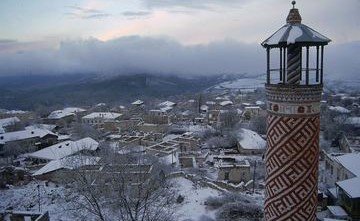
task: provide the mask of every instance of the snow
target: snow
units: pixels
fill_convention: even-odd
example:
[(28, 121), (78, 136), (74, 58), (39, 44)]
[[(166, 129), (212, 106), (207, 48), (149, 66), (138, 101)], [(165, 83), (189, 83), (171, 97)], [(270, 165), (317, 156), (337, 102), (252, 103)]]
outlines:
[(0, 119), (0, 127), (4, 127), (8, 126), (13, 125), (18, 122), (20, 122), (19, 118), (15, 117), (12, 117), (8, 118)]
[(339, 106), (331, 106), (330, 105), (329, 110), (334, 111), (336, 112), (345, 114), (350, 113), (350, 110), (347, 109), (343, 107)]
[(83, 166), (90, 165), (95, 165), (99, 162), (100, 158), (100, 157), (79, 156), (71, 156), (57, 160), (53, 160), (48, 163), (43, 167), (36, 171), (33, 175), (34, 176), (42, 175), (47, 173), (61, 169), (75, 169)]
[(203, 111), (208, 111), (209, 109), (210, 108), (206, 105), (201, 105), (200, 109)]
[(360, 177), (355, 177), (357, 178), (354, 178), (338, 182), (336, 184), (342, 189), (352, 198), (360, 198)]
[(92, 119), (101, 118), (106, 119), (113, 120), (121, 116), (122, 116), (122, 114), (110, 112), (94, 112), (90, 114), (83, 117), (83, 119)]
[(0, 210), (4, 210), (7, 208), (11, 207), (15, 210), (38, 212), (38, 206), (37, 202), (38, 198), (38, 185), (40, 185), (41, 207), (42, 212), (49, 211), (50, 216), (51, 220), (57, 221), (64, 220), (80, 220), (82, 219), (73, 217), (70, 210), (72, 207), (72, 202), (65, 202), (65, 188), (61, 187), (57, 187), (51, 183), (48, 187), (42, 182), (33, 181), (27, 185), (16, 187), (12, 186), (8, 189), (0, 190)]
[(161, 103), (158, 105), (161, 107), (172, 107), (176, 105), (176, 103), (170, 101), (166, 101)]
[(166, 106), (164, 107), (159, 109), (163, 112), (167, 112), (173, 109), (173, 107), (171, 106)]
[(327, 206), (328, 209), (331, 213), (332, 214), (337, 217), (342, 218), (344, 218), (348, 216), (348, 215), (344, 209), (342, 207), (338, 206)]
[(266, 147), (266, 142), (264, 139), (263, 140), (259, 134), (253, 131), (246, 129), (244, 129), (242, 128), (239, 134), (239, 141), (238, 141), (242, 148), (247, 149), (265, 149)]
[[(214, 88), (222, 89), (220, 88), (231, 89), (251, 89), (264, 88), (265, 80), (258, 78), (241, 78), (243, 79), (238, 79), (234, 81), (223, 82)], [(218, 100), (217, 97), (216, 99)]]
[(276, 32), (268, 39), (262, 44), (264, 44), (265, 43), (269, 45), (271, 45), (278, 44), (287, 30), (288, 26), (286, 25), (285, 25)]
[(63, 142), (53, 145), (32, 153), (26, 154), (27, 157), (34, 158), (49, 160), (55, 160), (63, 158), (74, 154), (83, 150), (88, 150), (93, 151), (97, 149), (99, 145), (99, 143), (91, 138), (83, 138), (83, 139), (76, 141), (67, 141)]
[(291, 26), (291, 29), (288, 36), (287, 42), (288, 46), (289, 44), (293, 44), (295, 43), (297, 38), (301, 37), (303, 34), (303, 32), (301, 28), (297, 26)]
[(357, 126), (360, 126), (360, 117), (350, 117), (345, 120), (345, 124)]
[(46, 129), (47, 130), (52, 131), (57, 127), (56, 125), (48, 124), (36, 124), (34, 125), (33, 125), (25, 127), (26, 130), (42, 129)]
[(233, 105), (233, 102), (231, 101), (224, 101), (219, 104), (222, 106), (226, 106)]
[(256, 103), (254, 104), (261, 106), (261, 105), (265, 105), (265, 102), (261, 101), (256, 101)]
[(339, 156), (335, 157), (335, 160), (340, 163), (343, 167), (352, 173), (356, 176), (360, 177), (360, 154), (358, 153), (348, 153), (350, 154), (346, 154)]
[(68, 116), (75, 115), (75, 113), (87, 111), (85, 109), (73, 107), (68, 107), (70, 108), (65, 108), (62, 110), (58, 110), (51, 112), (49, 116), (48, 115), (48, 119), (60, 119)]
[(141, 100), (136, 100), (136, 101), (131, 104), (134, 105), (141, 105), (145, 103)]
[(13, 132), (9, 132), (7, 133), (1, 134), (0, 138), (0, 142), (6, 143), (7, 142), (19, 140), (22, 140), (32, 138), (39, 137), (41, 138), (47, 135), (51, 134), (52, 135), (56, 135), (53, 133), (45, 129), (34, 129), (32, 130), (25, 130)]
[(177, 185), (178, 190), (180, 195), (184, 196), (184, 200), (181, 204), (176, 210), (176, 214), (180, 217), (179, 221), (190, 219), (195, 221), (199, 220), (201, 216), (205, 215), (215, 219), (215, 211), (211, 211), (206, 208), (205, 201), (208, 197), (217, 197), (221, 195), (221, 192), (208, 187), (201, 187), (195, 184), (191, 181), (187, 179), (181, 177), (179, 178), (175, 178), (174, 181)]

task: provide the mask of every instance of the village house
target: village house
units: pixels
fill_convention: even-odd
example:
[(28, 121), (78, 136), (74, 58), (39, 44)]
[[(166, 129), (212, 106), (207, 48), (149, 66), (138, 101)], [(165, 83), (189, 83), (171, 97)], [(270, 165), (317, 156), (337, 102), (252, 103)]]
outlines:
[(360, 220), (360, 177), (356, 177), (356, 178), (349, 179), (342, 181), (337, 182), (336, 185), (338, 189), (338, 194), (339, 204), (345, 209), (347, 213), (351, 218), (351, 220)]
[(237, 144), (238, 150), (240, 154), (249, 155), (253, 155), (257, 154), (260, 155), (264, 154), (266, 147), (266, 141), (257, 133), (253, 131), (246, 129), (242, 128), (237, 135)]
[(53, 160), (57, 160), (76, 154), (81, 154), (79, 153), (85, 154), (88, 152), (90, 153), (97, 150), (99, 145), (99, 143), (93, 139), (88, 137), (89, 138), (85, 138), (75, 141), (66, 141), (59, 143), (56, 144), (31, 153), (25, 154), (24, 156), (28, 159), (37, 164), (42, 163), (46, 163)]
[(12, 117), (8, 118), (0, 119), (0, 134), (7, 132), (10, 132), (15, 131), (20, 128), (21, 128), (21, 122), (19, 118), (15, 117)]
[(163, 110), (159, 109), (161, 110), (150, 110), (144, 117), (144, 121), (145, 123), (154, 124), (169, 124), (169, 117), (166, 111), (167, 110)]
[(77, 108), (69, 107), (70, 108), (65, 108), (61, 110), (57, 110), (50, 113), (47, 118), (44, 119), (44, 123), (49, 124), (55, 124), (61, 127), (67, 127), (73, 122), (77, 120), (78, 120), (77, 117), (78, 114), (80, 118), (82, 114), (85, 113), (86, 110), (81, 108)]
[(50, 131), (43, 129), (35, 129), (31, 130), (25, 130), (19, 131), (0, 134), (0, 156), (5, 155), (7, 149), (15, 154), (16, 152), (23, 153), (28, 149), (40, 149), (47, 146), (51, 145), (57, 142), (58, 136)]
[(250, 167), (250, 163), (246, 160), (238, 161), (234, 158), (230, 157), (224, 157), (217, 159), (218, 161), (215, 165), (216, 168), (218, 168), (218, 178), (216, 178), (220, 181), (224, 181), (237, 184), (242, 182), (246, 183), (251, 180)]
[(82, 123), (87, 124), (94, 125), (98, 125), (96, 126), (102, 125), (106, 122), (114, 122), (121, 119), (122, 114), (111, 112), (94, 112), (82, 117)]
[(360, 154), (358, 153), (350, 153), (346, 154), (325, 154), (324, 157), (325, 165), (325, 169), (324, 182), (330, 187), (334, 187), (335, 183), (339, 181), (341, 181), (360, 176)]

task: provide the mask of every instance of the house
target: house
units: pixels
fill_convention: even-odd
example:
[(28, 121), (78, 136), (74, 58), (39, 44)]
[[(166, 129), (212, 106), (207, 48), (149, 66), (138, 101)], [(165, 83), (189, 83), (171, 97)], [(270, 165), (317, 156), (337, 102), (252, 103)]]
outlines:
[(144, 116), (144, 119), (145, 123), (154, 124), (168, 124), (169, 122), (169, 117), (166, 110), (150, 110), (148, 114)]
[(84, 167), (97, 165), (101, 158), (99, 157), (88, 156), (72, 155), (74, 156), (70, 156), (59, 159), (49, 161), (48, 163), (39, 169), (35, 171), (32, 175), (38, 179), (43, 180), (50, 180), (54, 182), (62, 182), (63, 177), (62, 177), (60, 173), (63, 173), (69, 170), (79, 169)]
[(40, 149), (46, 146), (52, 145), (52, 144), (56, 143), (58, 136), (50, 131), (43, 129), (34, 129), (32, 130), (25, 130), (0, 134), (0, 155), (6, 154), (5, 153), (6, 148), (17, 149), (16, 152), (24, 153), (28, 149), (34, 148), (36, 149)]
[(137, 100), (131, 103), (133, 106), (140, 106), (144, 105), (144, 102), (141, 100)]
[(260, 154), (264, 154), (266, 147), (266, 141), (257, 133), (253, 131), (246, 129), (243, 128), (238, 132), (237, 137), (237, 144), (238, 150), (240, 154), (249, 155)]
[(339, 204), (344, 208), (351, 218), (351, 220), (360, 220), (360, 177), (350, 179), (346, 180), (337, 182), (336, 185), (338, 189), (338, 192)]
[(341, 151), (345, 153), (360, 152), (360, 137), (358, 136), (346, 136), (344, 133), (341, 138), (339, 142), (339, 146)]
[(345, 114), (350, 114), (351, 111), (343, 107), (339, 106), (329, 106), (329, 110), (335, 112), (339, 114), (343, 114), (347, 115)]
[(251, 117), (254, 116), (258, 116), (260, 114), (261, 108), (262, 107), (256, 106), (246, 106), (244, 109), (243, 115), (245, 116), (247, 115)]
[(87, 137), (89, 138), (84, 138), (77, 141), (67, 141), (56, 144), (37, 151), (32, 153), (26, 154), (25, 157), (37, 162), (48, 162), (53, 160), (57, 160), (76, 154), (82, 153), (88, 151), (92, 152), (93, 151), (97, 150), (99, 146), (99, 143), (91, 138)]
[(7, 132), (15, 131), (18, 127), (20, 123), (20, 119), (17, 117), (12, 117), (8, 118), (0, 119), (0, 134)]
[(324, 181), (328, 186), (332, 187), (334, 186), (336, 182), (346, 180), (351, 178), (360, 177), (360, 154), (358, 153), (349, 153), (347, 154), (326, 154), (324, 155), (325, 165), (325, 172)]
[(238, 161), (234, 158), (227, 160), (225, 158), (220, 160), (216, 166), (218, 169), (218, 177), (217, 179), (221, 181), (226, 181), (228, 182), (237, 184), (242, 182), (246, 183), (251, 180), (250, 165), (250, 164), (247, 160), (239, 161)]
[(71, 123), (76, 120), (76, 115), (79, 113), (83, 113), (87, 110), (81, 108), (71, 107), (67, 108), (65, 108), (61, 110), (57, 110), (50, 113), (46, 119), (44, 119), (44, 122), (48, 124), (55, 124), (61, 127), (66, 127)]
[(92, 113), (87, 115), (83, 117), (82, 118), (82, 122), (86, 124), (95, 125), (101, 125), (105, 123), (106, 122), (114, 122), (121, 119), (122, 114), (118, 113), (110, 112), (94, 112)]

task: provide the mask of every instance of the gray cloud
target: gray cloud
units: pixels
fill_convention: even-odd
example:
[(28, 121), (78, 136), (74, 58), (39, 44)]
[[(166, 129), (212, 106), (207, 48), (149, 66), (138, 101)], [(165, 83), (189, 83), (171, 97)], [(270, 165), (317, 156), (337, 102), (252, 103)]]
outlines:
[(213, 7), (211, 6), (220, 5), (236, 5), (236, 4), (248, 2), (250, 0), (197, 0), (142, 0), (145, 6), (149, 8), (161, 8), (182, 7), (188, 8), (203, 9), (210, 9)]
[(134, 19), (145, 18), (149, 17), (152, 13), (151, 11), (126, 11), (121, 14), (126, 17), (128, 19)]
[(107, 13), (104, 11), (96, 9), (82, 8), (84, 7), (74, 6), (67, 6), (65, 7), (71, 11), (63, 13), (69, 17), (69, 18), (84, 19), (99, 19), (111, 16), (111, 14)]
[[(264, 73), (265, 69), (265, 51), (259, 44), (245, 44), (237, 41), (227, 40), (204, 45), (185, 46), (170, 39), (133, 36), (120, 38), (104, 42), (94, 39), (79, 41), (69, 41), (61, 43), (59, 49), (37, 50), (26, 50), (21, 53), (10, 53), (6, 51), (0, 51), (0, 75), (31, 74), (55, 74), (78, 73), (121, 74), (138, 73), (148, 73), (182, 75), (209, 75), (225, 73), (248, 73), (254, 75)], [(328, 46), (326, 52), (326, 78), (358, 78), (360, 58), (353, 55), (360, 51), (360, 41), (346, 44)]]

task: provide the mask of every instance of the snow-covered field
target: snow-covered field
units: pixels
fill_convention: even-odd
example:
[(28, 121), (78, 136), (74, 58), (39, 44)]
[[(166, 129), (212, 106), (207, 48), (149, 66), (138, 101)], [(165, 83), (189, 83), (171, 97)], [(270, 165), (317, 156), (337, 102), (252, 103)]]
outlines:
[(243, 79), (238, 79), (234, 81), (232, 81), (224, 82), (216, 86), (215, 85), (215, 89), (252, 89), (263, 88), (264, 86), (265, 80), (260, 78), (241, 78)]
[(174, 179), (177, 186), (178, 194), (184, 196), (184, 201), (178, 206), (176, 210), (176, 214), (179, 218), (178, 219), (179, 221), (188, 220), (198, 221), (201, 216), (206, 216), (210, 217), (214, 219), (215, 217), (215, 211), (208, 210), (204, 204), (206, 199), (211, 196), (216, 197), (221, 195), (221, 192), (208, 187), (203, 187), (196, 185), (191, 181), (182, 177)]
[(40, 185), (40, 199), (41, 211), (49, 211), (50, 216), (51, 220), (63, 221), (72, 220), (81, 220), (72, 216), (70, 209), (71, 207), (71, 203), (65, 201), (64, 198), (65, 189), (62, 187), (57, 187), (54, 185), (45, 186), (43, 182), (37, 182), (33, 181), (28, 184), (23, 186), (17, 187), (11, 187), (5, 190), (0, 190), (0, 210), (11, 209), (15, 210), (28, 211), (38, 212), (39, 208), (38, 185)]

